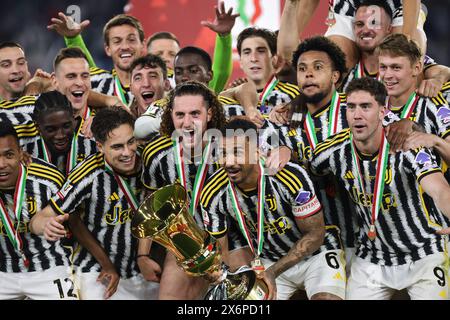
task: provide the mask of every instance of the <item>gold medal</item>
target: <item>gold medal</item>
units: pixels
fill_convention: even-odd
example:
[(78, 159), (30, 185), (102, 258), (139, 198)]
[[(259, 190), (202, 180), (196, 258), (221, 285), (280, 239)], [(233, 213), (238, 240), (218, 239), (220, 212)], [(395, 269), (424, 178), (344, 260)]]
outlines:
[(328, 27), (332, 27), (336, 22), (336, 20), (334, 12), (332, 7), (330, 7), (328, 11), (328, 13), (327, 17), (325, 21), (325, 23)]
[(368, 234), (368, 238), (372, 241), (374, 241), (376, 237), (376, 232), (374, 224), (371, 224), (369, 230)]
[(251, 262), (252, 268), (256, 273), (259, 273), (265, 270), (265, 268), (262, 262), (259, 257), (257, 257)]

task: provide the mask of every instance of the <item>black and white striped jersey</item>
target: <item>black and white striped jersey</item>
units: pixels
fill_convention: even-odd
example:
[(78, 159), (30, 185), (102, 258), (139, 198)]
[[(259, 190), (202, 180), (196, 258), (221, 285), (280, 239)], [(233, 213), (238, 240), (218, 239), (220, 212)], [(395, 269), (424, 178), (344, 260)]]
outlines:
[[(354, 220), (354, 206), (348, 196), (343, 185), (331, 175), (320, 177), (310, 175), (314, 183), (321, 203), (324, 211), (325, 222), (329, 229), (338, 227), (340, 232), (340, 237), (345, 247), (352, 248), (355, 246), (355, 234), (357, 231), (357, 226)], [(306, 121), (303, 121), (303, 126), (292, 129), (285, 126), (283, 132), (285, 136), (284, 138), (287, 144), (293, 151), (295, 159), (307, 167), (312, 155), (313, 149), (306, 132)], [(329, 129), (330, 118), (329, 113), (331, 105), (331, 101), (324, 106), (312, 114), (311, 118), (314, 124), (315, 132), (317, 139), (319, 143), (323, 141), (330, 135)], [(337, 133), (348, 127), (346, 116), (346, 96), (339, 93), (340, 105), (337, 121)], [(334, 233), (332, 234), (327, 233), (327, 237), (332, 237)]]
[(4, 112), (4, 111), (0, 109), (0, 121), (5, 121), (9, 122), (13, 125), (30, 124), (33, 120), (30, 114), (18, 112)]
[[(69, 155), (69, 152), (65, 154), (54, 154), (48, 147), (44, 147), (45, 143), (40, 135), (35, 123), (33, 122), (29, 122), (31, 123), (14, 126), (18, 135), (21, 148), (32, 156), (40, 159), (49, 161), (58, 168), (58, 169), (65, 177), (68, 173), (68, 168), (67, 163)], [(76, 164), (82, 161), (90, 155), (97, 152), (97, 148), (95, 140), (87, 138), (80, 133), (83, 123), (82, 119), (78, 117), (78, 124), (74, 131), (79, 134), (77, 137)], [(50, 155), (50, 159), (46, 159), (46, 155)], [(46, 152), (45, 148), (47, 149), (48, 153)]]
[[(344, 92), (347, 88), (350, 82), (354, 79), (355, 79), (366, 76), (368, 77), (377, 78), (379, 77), (379, 72), (374, 73), (370, 73), (366, 70), (364, 66), (363, 67), (363, 71), (359, 70), (360, 64), (363, 63), (361, 59), (349, 72), (347, 76), (342, 82), (339, 89), (337, 90)], [(424, 58), (424, 63), (423, 72), (424, 72), (429, 68), (433, 66), (438, 65), (437, 64), (434, 59), (427, 55), (425, 55)]]
[(33, 113), (36, 100), (39, 97), (35, 96), (24, 96), (14, 101), (4, 100), (0, 102), (0, 113), (20, 113), (26, 115), (28, 115), (30, 118)]
[[(270, 93), (265, 100), (263, 104), (259, 100), (257, 108), (263, 115), (268, 115), (274, 106), (285, 104), (289, 102), (301, 93), (300, 92), (298, 86), (287, 82), (283, 82), (279, 81), (272, 91)], [(218, 98), (224, 107), (225, 114), (228, 119), (233, 116), (245, 115), (244, 109), (239, 102), (231, 98), (220, 96)], [(259, 94), (262, 92), (258, 92)]]
[(449, 105), (450, 105), (450, 81), (447, 81), (443, 86), (441, 90), (441, 92), (443, 96), (446, 100)]
[[(90, 72), (91, 86), (94, 91), (104, 94), (112, 96), (118, 96), (120, 99), (120, 94), (116, 91), (115, 84), (117, 75), (115, 69), (111, 71), (104, 70), (96, 67), (91, 67)], [(130, 86), (125, 86), (119, 81), (117, 81), (120, 86), (118, 89), (123, 91), (126, 100), (126, 104), (129, 105), (133, 99), (133, 96), (130, 90)]]
[(8, 210), (9, 215), (14, 224), (14, 229), (18, 229), (23, 242), (23, 251), (30, 263), (28, 270), (24, 265), (23, 259), (15, 250), (7, 235), (5, 227), (0, 219), (0, 271), (11, 273), (39, 271), (50, 269), (59, 266), (70, 266), (69, 257), (70, 251), (62, 246), (61, 241), (54, 242), (45, 240), (44, 236), (39, 236), (30, 232), (29, 225), (31, 218), (48, 204), (52, 196), (57, 192), (64, 182), (64, 178), (61, 174), (54, 166), (39, 159), (33, 158), (31, 163), (27, 169), (27, 177), (25, 187), (25, 199), (26, 203), (23, 204), (19, 228), (13, 210), (13, 204), (14, 190), (8, 191), (0, 190), (0, 196)]
[(174, 89), (176, 86), (174, 70), (170, 68), (167, 68), (167, 78), (169, 81), (171, 89)]
[[(364, 1), (360, 0), (334, 0), (333, 3), (334, 12), (343, 15), (347, 16), (354, 17), (356, 10), (360, 5)], [(403, 15), (402, 0), (385, 0), (391, 9), (393, 15), (392, 19), (404, 16)]]
[(377, 236), (374, 241), (369, 240), (368, 233), (371, 222), (371, 212), (378, 154), (369, 156), (358, 153), (360, 163), (364, 193), (361, 191), (358, 181), (358, 170), (352, 158), (350, 136), (350, 130), (347, 129), (320, 143), (315, 150), (311, 163), (311, 167), (314, 172), (320, 175), (332, 173), (343, 183), (352, 200), (355, 204), (358, 215), (359, 231), (356, 254), (361, 258), (376, 264), (391, 266), (404, 264), (412, 261), (416, 261), (428, 255), (439, 252), (445, 252), (445, 238), (435, 233), (445, 225), (442, 213), (437, 209), (430, 197), (423, 195), (419, 187), (419, 182), (424, 176), (440, 171), (433, 154), (428, 149), (422, 148), (405, 152), (399, 152), (388, 156), (384, 188), (379, 215), (375, 223)]
[(245, 115), (245, 113), (244, 109), (237, 100), (223, 96), (219, 95), (218, 97), (219, 103), (220, 101), (223, 107), (226, 119), (230, 119), (232, 117), (237, 116), (241, 116)]
[[(304, 168), (294, 163), (289, 163), (274, 176), (265, 176), (264, 228), (264, 243), (261, 256), (272, 261), (276, 261), (287, 254), (297, 241), (301, 239), (302, 234), (297, 225), (296, 219), (306, 219), (320, 211), (321, 207), (315, 193), (313, 184)], [(206, 182), (201, 198), (201, 207), (206, 230), (215, 237), (219, 238), (229, 233), (228, 224), (235, 224), (235, 230), (240, 230), (231, 199), (231, 190), (229, 186), (229, 180), (226, 172), (222, 167)], [(242, 190), (235, 186), (239, 204), (244, 214), (245, 223), (250, 233), (255, 247), (257, 247), (256, 241), (257, 237), (257, 214), (256, 209), (258, 200), (257, 189), (246, 191)]]
[[(122, 278), (131, 278), (139, 273), (136, 263), (137, 239), (131, 235), (131, 222), (133, 211), (113, 175), (105, 170), (105, 162), (104, 157), (100, 152), (90, 156), (74, 168), (70, 173), (63, 186), (52, 199), (50, 203), (56, 212), (62, 213), (76, 214), (77, 209), (82, 209), (81, 218), (89, 230), (102, 246)], [(80, 268), (82, 272), (101, 271), (101, 267), (96, 260), (84, 247), (75, 257), (74, 264)], [(133, 191), (139, 203), (144, 200), (145, 194), (140, 179), (140, 172), (132, 176), (124, 177)]]
[[(167, 136), (157, 136), (145, 147), (142, 156), (144, 166), (142, 174), (142, 181), (145, 187), (151, 191), (153, 191), (167, 185), (177, 183), (181, 184), (176, 167), (174, 151), (174, 144), (171, 138)], [(189, 196), (191, 196), (193, 186), (200, 163), (200, 158), (198, 162), (194, 162), (186, 163), (185, 166), (187, 189)], [(213, 163), (208, 166), (206, 179), (218, 169), (218, 165), (213, 159)], [(201, 214), (197, 209), (194, 217), (198, 225), (203, 228), (203, 222)], [(212, 151), (213, 156), (217, 152), (214, 147)]]
[(258, 110), (263, 114), (269, 114), (273, 107), (280, 105), (285, 104), (289, 102), (301, 93), (300, 92), (298, 86), (290, 83), (286, 82), (279, 81), (277, 84), (265, 100), (262, 105), (260, 100), (258, 103)]
[[(409, 120), (414, 121), (424, 128), (425, 132), (428, 133), (437, 135), (444, 139), (450, 134), (450, 109), (448, 104), (441, 92), (436, 97), (432, 98), (423, 97), (419, 97), (416, 105), (409, 118)], [(384, 118), (383, 125), (387, 125), (395, 121), (398, 121), (405, 106), (397, 107), (390, 106), (390, 112), (387, 112)]]

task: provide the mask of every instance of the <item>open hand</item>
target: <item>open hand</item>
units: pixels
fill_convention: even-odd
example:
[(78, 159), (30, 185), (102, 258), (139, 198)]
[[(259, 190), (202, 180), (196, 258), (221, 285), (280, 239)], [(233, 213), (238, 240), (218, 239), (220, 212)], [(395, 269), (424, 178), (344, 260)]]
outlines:
[(72, 17), (68, 16), (61, 12), (58, 13), (59, 18), (51, 18), (52, 24), (48, 25), (47, 28), (49, 30), (55, 30), (59, 35), (70, 38), (74, 37), (78, 35), (90, 24), (90, 20), (83, 20), (80, 24), (74, 21)]

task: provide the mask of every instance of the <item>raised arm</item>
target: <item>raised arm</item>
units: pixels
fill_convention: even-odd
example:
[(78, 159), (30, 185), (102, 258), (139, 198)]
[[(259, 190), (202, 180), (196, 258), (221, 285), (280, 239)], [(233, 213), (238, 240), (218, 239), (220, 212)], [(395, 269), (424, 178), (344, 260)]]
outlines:
[(316, 10), (319, 3), (319, 0), (299, 0), (300, 4), (297, 8), (297, 27), (298, 35), (297, 33), (298, 39), (299, 39), (305, 28), (310, 21)]
[(421, 0), (410, 0), (406, 1), (402, 1), (403, 13), (403, 25), (398, 27), (393, 27), (393, 32), (398, 33), (403, 33), (409, 38), (417, 42), (421, 50), (422, 54), (426, 54), (426, 38), (423, 30), (418, 28), (418, 24), (421, 7)]
[(206, 27), (217, 33), (212, 67), (213, 73), (213, 77), (208, 86), (217, 93), (221, 92), (224, 88), (232, 72), (233, 65), (232, 58), (232, 40), (231, 31), (239, 14), (232, 14), (233, 9), (232, 7), (226, 12), (223, 0), (220, 3), (220, 9), (215, 5), (216, 18), (213, 22), (207, 21), (201, 21), (201, 24)]
[(297, 11), (301, 12), (304, 10), (299, 10), (300, 3), (303, 3), (303, 1), (297, 0), (287, 0), (285, 3), (282, 14), (281, 19), (279, 32), (277, 38), (277, 51), (278, 57), (282, 59), (284, 64), (291, 65), (292, 56), (299, 42), (299, 34), (292, 31), (298, 29)]
[(52, 18), (51, 20), (52, 24), (48, 25), (46, 29), (56, 31), (60, 35), (64, 37), (65, 43), (67, 47), (79, 47), (87, 57), (88, 61), (90, 67), (97, 67), (88, 49), (87, 48), (81, 35), (81, 32), (90, 24), (90, 20), (85, 20), (80, 23), (75, 22), (70, 16), (66, 16), (64, 13), (60, 12), (58, 14), (59, 18)]

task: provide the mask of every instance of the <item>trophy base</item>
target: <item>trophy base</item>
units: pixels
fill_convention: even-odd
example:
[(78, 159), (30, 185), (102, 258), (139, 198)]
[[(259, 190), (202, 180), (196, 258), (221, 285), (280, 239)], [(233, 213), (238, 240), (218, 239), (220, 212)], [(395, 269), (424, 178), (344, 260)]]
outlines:
[(262, 280), (257, 278), (256, 274), (255, 272), (251, 270), (252, 271), (247, 271), (249, 274), (250, 281), (249, 285), (249, 289), (247, 294), (245, 298), (245, 300), (267, 300), (269, 290), (267, 284)]
[(256, 273), (252, 269), (246, 268), (244, 270), (238, 271), (235, 273), (229, 273), (223, 282), (209, 290), (205, 297), (205, 300), (267, 300), (269, 291), (265, 282), (257, 277)]

